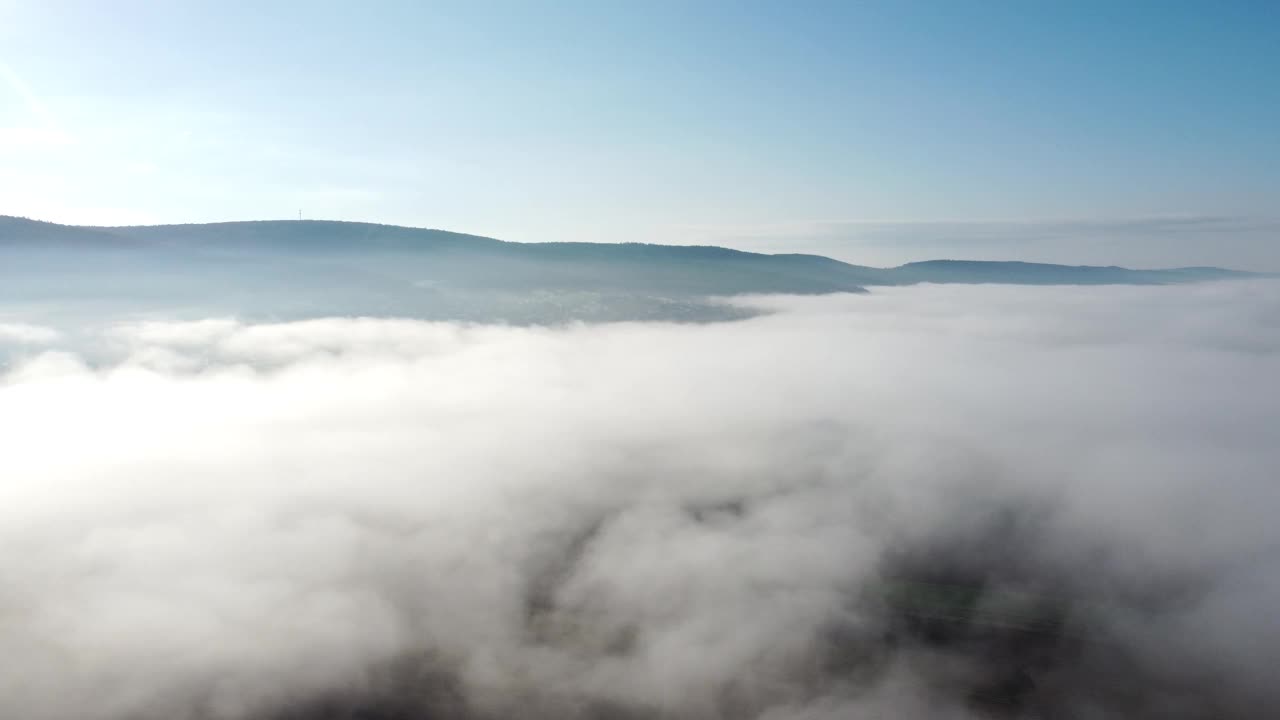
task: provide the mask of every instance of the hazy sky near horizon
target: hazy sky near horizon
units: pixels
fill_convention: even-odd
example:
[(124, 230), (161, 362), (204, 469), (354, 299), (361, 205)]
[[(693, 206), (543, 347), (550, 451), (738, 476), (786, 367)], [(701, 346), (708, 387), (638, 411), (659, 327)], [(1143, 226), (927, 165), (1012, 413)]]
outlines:
[(944, 256), (1144, 265), (1215, 264), (1280, 271), (1280, 139), (1280, 4), (1269, 2), (803, 2), (370, 2), (120, 2), (0, 0), (0, 212), (70, 223), (119, 224), (297, 217), (358, 220), (437, 227), (519, 240), (706, 242), (763, 250), (818, 252), (875, 265)]

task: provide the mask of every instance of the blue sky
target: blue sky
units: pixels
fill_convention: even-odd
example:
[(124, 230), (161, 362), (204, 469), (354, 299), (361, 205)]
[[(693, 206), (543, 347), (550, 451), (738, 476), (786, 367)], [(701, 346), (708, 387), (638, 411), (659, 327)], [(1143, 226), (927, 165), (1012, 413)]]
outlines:
[[(1272, 2), (582, 2), (184, 2), (0, 0), (0, 212), (75, 223), (173, 222), (297, 217), (365, 220), (446, 228), (519, 240), (627, 240), (725, 243), (765, 250), (816, 250), (871, 263), (943, 255), (1145, 264), (1212, 263), (1280, 268), (1280, 3)], [(1183, 241), (1165, 240), (1173, 224)]]

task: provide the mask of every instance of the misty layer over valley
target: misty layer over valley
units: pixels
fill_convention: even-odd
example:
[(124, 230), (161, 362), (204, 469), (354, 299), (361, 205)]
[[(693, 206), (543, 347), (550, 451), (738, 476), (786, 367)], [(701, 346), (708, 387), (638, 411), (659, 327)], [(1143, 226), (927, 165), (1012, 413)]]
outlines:
[(1255, 720), (1280, 717), (1280, 353), (1280, 3), (716, 2), (0, 2), (0, 720)]
[[(48, 304), (35, 281), (0, 304), (0, 717), (26, 720), (844, 720), (846, 718), (1261, 718), (1280, 704), (1280, 283), (1267, 278), (1198, 283), (1080, 286), (917, 284), (862, 292), (868, 270), (817, 258), (739, 255), (717, 248), (493, 247), (509, 278), (540, 277), (536, 253), (565, 253), (565, 287), (599, 298), (661, 298), (730, 321), (700, 324), (635, 320), (681, 314), (616, 310), (624, 323), (504, 325), (435, 321), (426, 304), (378, 314), (360, 303), (396, 277), (395, 302), (448, 253), (407, 264), (398, 249), (371, 256), (367, 288), (346, 263), (316, 250), (315, 267), (335, 272), (331, 287), (304, 272), (277, 274), (258, 248), (243, 262), (234, 247), (212, 243), (208, 258), (227, 256), (228, 298), (207, 292), (218, 273), (186, 278), (187, 250), (141, 252), (131, 246), (166, 237), (160, 230), (44, 229), (65, 240), (81, 232), (91, 249), (4, 246), (77, 284), (48, 290), (48, 298), (93, 294), (72, 312)], [(191, 290), (189, 307), (129, 299), (129, 290), (104, 284), (131, 276), (164, 277)], [(268, 297), (300, 298), (294, 309), (309, 320), (202, 311)], [(443, 292), (489, 297), (477, 276)], [(618, 255), (652, 270), (609, 275)], [(59, 265), (59, 253), (94, 253), (95, 262)], [(669, 276), (665, 256), (677, 257), (687, 276)]]
[(861, 292), (867, 287), (922, 283), (1105, 284), (1162, 284), (1249, 277), (1248, 273), (1205, 267), (1152, 270), (1025, 263), (930, 260), (885, 269), (854, 265), (815, 255), (768, 255), (715, 247), (590, 243), (515, 243), (445, 231), (348, 222), (282, 221), (107, 228), (67, 226), (0, 216), (0, 304), (20, 309), (25, 319), (63, 325), (104, 316), (197, 319), (228, 314), (257, 321), (297, 320), (338, 315), (406, 316), (426, 319), (533, 324), (575, 321), (659, 320), (700, 322), (739, 319), (753, 312), (713, 298), (746, 293), (800, 293)]

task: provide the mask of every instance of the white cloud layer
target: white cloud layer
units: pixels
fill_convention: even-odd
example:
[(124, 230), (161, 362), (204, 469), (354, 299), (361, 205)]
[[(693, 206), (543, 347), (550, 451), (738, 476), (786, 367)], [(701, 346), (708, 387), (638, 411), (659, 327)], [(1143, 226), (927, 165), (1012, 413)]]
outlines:
[[(1280, 533), (1273, 516), (1280, 503), (1280, 284), (1235, 283), (1145, 288), (914, 287), (857, 296), (758, 299), (778, 312), (746, 321), (705, 326), (638, 324), (524, 329), (364, 318), (247, 326), (232, 320), (116, 326), (106, 333), (114, 361), (64, 350), (27, 357), (0, 380), (0, 643), (8, 658), (0, 685), (0, 716), (38, 720), (341, 718), (374, 707), (386, 717), (731, 718), (969, 717), (1002, 712), (1032, 717), (1245, 717), (1280, 700), (1270, 675), (1280, 660)], [(937, 640), (877, 591), (906, 587), (981, 587), (988, 607), (1024, 591), (1055, 598), (1055, 632), (1029, 650), (973, 626), (960, 641)], [(1011, 674), (1034, 681), (1012, 709), (983, 706), (983, 691)]]
[(0, 322), (0, 345), (45, 345), (56, 342), (60, 337), (60, 333), (53, 329), (43, 326), (25, 323), (12, 323)]

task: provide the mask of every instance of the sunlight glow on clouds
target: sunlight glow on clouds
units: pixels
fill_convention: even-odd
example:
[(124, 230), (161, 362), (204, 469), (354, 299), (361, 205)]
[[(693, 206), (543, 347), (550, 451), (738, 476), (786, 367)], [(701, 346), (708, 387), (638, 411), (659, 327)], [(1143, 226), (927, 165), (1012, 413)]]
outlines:
[(52, 343), (59, 339), (60, 333), (51, 328), (36, 325), (21, 323), (10, 323), (0, 322), (0, 343), (10, 343), (40, 345)]

